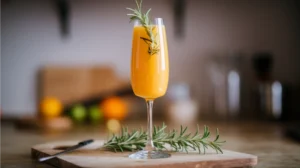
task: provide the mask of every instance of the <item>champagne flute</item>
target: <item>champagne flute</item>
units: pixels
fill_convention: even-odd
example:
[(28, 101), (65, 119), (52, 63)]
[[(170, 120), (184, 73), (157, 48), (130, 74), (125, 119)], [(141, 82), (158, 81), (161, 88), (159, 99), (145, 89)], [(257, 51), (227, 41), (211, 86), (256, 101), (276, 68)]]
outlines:
[(165, 27), (162, 18), (156, 18), (154, 24), (148, 27), (144, 27), (138, 22), (135, 23), (133, 30), (132, 55), (131, 64), (131, 84), (135, 95), (144, 99), (145, 99), (147, 106), (147, 120), (148, 124), (147, 129), (147, 142), (144, 150), (134, 153), (129, 156), (130, 158), (139, 159), (149, 159), (166, 158), (170, 157), (170, 154), (160, 151), (156, 150), (153, 143), (152, 120), (152, 112), (154, 100), (159, 97), (163, 96), (166, 92), (168, 84), (169, 74), (169, 67), (168, 52)]

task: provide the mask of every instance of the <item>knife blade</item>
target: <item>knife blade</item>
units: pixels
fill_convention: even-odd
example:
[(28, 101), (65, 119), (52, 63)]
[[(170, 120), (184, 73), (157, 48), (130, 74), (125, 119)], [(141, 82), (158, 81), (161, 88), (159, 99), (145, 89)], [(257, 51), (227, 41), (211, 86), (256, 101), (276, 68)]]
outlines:
[(70, 152), (82, 147), (91, 143), (95, 140), (92, 139), (87, 140), (79, 142), (77, 145), (72, 146), (61, 152), (59, 152), (55, 154), (50, 156), (44, 157), (38, 159), (39, 161), (40, 162), (41, 162), (51, 159), (60, 155), (66, 153)]

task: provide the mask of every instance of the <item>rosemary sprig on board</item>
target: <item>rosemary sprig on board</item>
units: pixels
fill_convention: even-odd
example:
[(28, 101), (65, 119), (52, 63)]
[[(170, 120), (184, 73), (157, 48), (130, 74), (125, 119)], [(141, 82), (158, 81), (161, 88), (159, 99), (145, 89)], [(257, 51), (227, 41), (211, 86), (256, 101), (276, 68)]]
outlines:
[(138, 1), (139, 0), (136, 0), (137, 9), (127, 8), (125, 8), (133, 12), (133, 13), (127, 14), (129, 17), (130, 15), (130, 21), (138, 20), (140, 23), (144, 28), (148, 36), (149, 37), (141, 37), (141, 40), (148, 44), (148, 53), (151, 55), (157, 54), (159, 51), (159, 44), (157, 38), (157, 33), (155, 32), (155, 28), (156, 28), (151, 22), (150, 18), (149, 17), (149, 12), (151, 11), (151, 7), (144, 15), (142, 12), (142, 0)]
[[(173, 129), (173, 130), (167, 132), (166, 130), (167, 126), (163, 123), (161, 127), (154, 126), (153, 137), (154, 146), (159, 150), (166, 149), (166, 145), (169, 145), (173, 150), (178, 151), (184, 151), (188, 153), (189, 150), (197, 151), (205, 154), (206, 149), (210, 148), (214, 149), (218, 153), (223, 153), (221, 146), (226, 141), (219, 141), (219, 132), (216, 128), (216, 136), (214, 140), (210, 140), (210, 132), (208, 127), (204, 126), (203, 134), (200, 134), (199, 127), (197, 125), (197, 130), (194, 134), (190, 133), (186, 133), (188, 128), (181, 126), (179, 132)], [(116, 152), (119, 151), (129, 151), (142, 150), (145, 146), (147, 139), (147, 133), (143, 129), (135, 130), (129, 132), (128, 128), (123, 127), (119, 136), (113, 135), (111, 139), (107, 141), (104, 145), (105, 148)]]

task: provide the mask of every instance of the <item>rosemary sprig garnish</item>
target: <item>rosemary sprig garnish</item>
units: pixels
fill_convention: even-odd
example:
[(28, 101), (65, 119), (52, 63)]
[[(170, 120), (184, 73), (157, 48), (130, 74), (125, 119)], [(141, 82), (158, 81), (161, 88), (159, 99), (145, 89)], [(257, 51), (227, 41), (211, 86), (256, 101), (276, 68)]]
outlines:
[[(223, 153), (221, 146), (226, 141), (219, 141), (219, 132), (216, 128), (216, 136), (214, 140), (210, 140), (210, 132), (208, 127), (204, 125), (204, 131), (202, 135), (201, 135), (199, 130), (199, 126), (197, 126), (197, 130), (194, 134), (190, 133), (186, 133), (187, 131), (187, 127), (180, 126), (180, 132), (178, 132), (174, 129), (168, 132), (166, 130), (167, 126), (163, 123), (161, 127), (154, 126), (153, 137), (154, 146), (159, 150), (166, 149), (166, 145), (169, 145), (173, 150), (178, 151), (184, 151), (188, 153), (188, 150), (191, 149), (200, 153), (205, 153), (209, 147), (213, 149), (218, 153)], [(142, 150), (145, 146), (147, 139), (147, 133), (143, 129), (135, 130), (129, 132), (128, 128), (123, 127), (119, 136), (113, 135), (111, 139), (107, 141), (104, 145), (105, 148), (116, 152), (119, 151), (129, 151)]]
[(144, 28), (148, 36), (148, 38), (144, 37), (141, 37), (141, 40), (148, 44), (148, 53), (151, 55), (157, 54), (159, 51), (159, 44), (157, 38), (157, 34), (155, 31), (155, 27), (151, 22), (150, 18), (149, 17), (149, 12), (151, 11), (151, 7), (144, 15), (142, 12), (142, 0), (138, 1), (139, 0), (136, 0), (137, 9), (127, 8), (125, 9), (127, 9), (133, 12), (133, 13), (126, 15), (130, 16), (130, 21), (138, 20), (140, 23)]

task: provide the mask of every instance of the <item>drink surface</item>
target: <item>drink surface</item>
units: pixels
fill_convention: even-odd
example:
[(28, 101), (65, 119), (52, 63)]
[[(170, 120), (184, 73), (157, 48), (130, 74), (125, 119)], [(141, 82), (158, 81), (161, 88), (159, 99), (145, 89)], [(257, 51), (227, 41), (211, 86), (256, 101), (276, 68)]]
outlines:
[(148, 38), (147, 34), (144, 27), (140, 26), (135, 26), (133, 32), (132, 52), (131, 69), (131, 84), (135, 95), (147, 99), (154, 99), (163, 96), (166, 92), (168, 84), (169, 74), (169, 67), (168, 52), (166, 36), (165, 27), (163, 26), (156, 26), (154, 32), (157, 32), (157, 36), (158, 38), (160, 51), (157, 54), (151, 55), (148, 53), (148, 49), (149, 45), (145, 41), (141, 39), (141, 37)]

